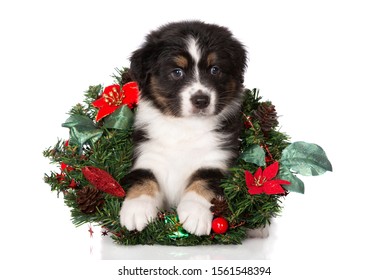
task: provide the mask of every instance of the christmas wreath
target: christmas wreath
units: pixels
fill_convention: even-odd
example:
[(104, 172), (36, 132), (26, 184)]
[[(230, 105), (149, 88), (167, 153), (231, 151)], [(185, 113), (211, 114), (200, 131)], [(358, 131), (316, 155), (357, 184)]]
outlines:
[(138, 97), (137, 84), (126, 80), (127, 69), (123, 69), (114, 74), (115, 84), (105, 87), (101, 85), (92, 86), (86, 91), (84, 103), (75, 105), (69, 112), (69, 118), (61, 125), (69, 129), (70, 134), (69, 139), (60, 140), (52, 147), (45, 150), (43, 154), (59, 167), (59, 171), (52, 171), (45, 175), (45, 181), (51, 186), (51, 190), (63, 195), (65, 203), (71, 210), (72, 221), (77, 226), (87, 223), (100, 225), (117, 243), (126, 245), (149, 244), (175, 245), (179, 246), (217, 244), (239, 244), (247, 235), (247, 230), (265, 226), (270, 223), (271, 218), (278, 216), (282, 209), (281, 202), (289, 192), (304, 193), (304, 183), (295, 175), (316, 176), (333, 169), (323, 149), (319, 145), (303, 142), (289, 143), (289, 137), (278, 130), (278, 117), (274, 105), (269, 101), (263, 101), (257, 89), (245, 90), (244, 102), (242, 108), (241, 155), (220, 186), (224, 189), (224, 196), (213, 199), (211, 210), (214, 215), (211, 234), (207, 236), (198, 236), (190, 234), (183, 229), (174, 209), (160, 211), (157, 218), (142, 231), (129, 231), (119, 224), (119, 211), (126, 192), (126, 186), (121, 186), (120, 181), (130, 170), (132, 162), (131, 158), (133, 146), (131, 134), (133, 130), (132, 125)]

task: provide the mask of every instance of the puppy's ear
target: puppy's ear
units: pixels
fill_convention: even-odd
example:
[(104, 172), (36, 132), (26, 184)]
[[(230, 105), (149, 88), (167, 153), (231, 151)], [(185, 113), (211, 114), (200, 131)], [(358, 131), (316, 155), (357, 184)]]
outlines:
[(132, 79), (137, 82), (140, 89), (144, 88), (150, 75), (157, 58), (157, 46), (149, 42), (148, 42), (139, 49), (134, 52), (130, 58), (130, 69), (129, 73), (130, 73)]
[(132, 82), (133, 80), (130, 70), (130, 69), (125, 67), (124, 69), (123, 67), (123, 70), (121, 74), (121, 84), (123, 85), (129, 82)]
[(235, 65), (234, 66), (238, 71), (237, 75), (240, 77), (240, 81), (243, 86), (244, 82), (244, 74), (247, 67), (247, 52), (244, 46), (238, 41), (236, 41), (236, 45), (234, 50), (233, 52), (234, 54), (233, 61), (235, 61)]

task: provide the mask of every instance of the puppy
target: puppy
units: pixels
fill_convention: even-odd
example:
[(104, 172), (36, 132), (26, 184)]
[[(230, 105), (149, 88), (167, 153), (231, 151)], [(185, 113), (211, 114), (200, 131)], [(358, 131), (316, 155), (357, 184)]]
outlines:
[(210, 234), (213, 216), (210, 210), (212, 200), (215, 196), (224, 194), (219, 184), (238, 154), (243, 92), (243, 77), (246, 66), (246, 52), (244, 47), (226, 28), (197, 21), (187, 21), (167, 24), (146, 36), (146, 42), (131, 55), (130, 73), (139, 86), (141, 92), (134, 125), (134, 160), (130, 173), (122, 180), (122, 184), (129, 187), (120, 212), (120, 223), (129, 230), (143, 230), (147, 224), (155, 218), (160, 209), (176, 208), (179, 219), (185, 230), (199, 236)]

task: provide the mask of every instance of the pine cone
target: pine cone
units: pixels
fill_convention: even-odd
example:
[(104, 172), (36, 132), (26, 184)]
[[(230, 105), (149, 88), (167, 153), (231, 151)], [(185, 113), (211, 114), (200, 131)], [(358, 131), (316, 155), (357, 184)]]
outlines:
[(83, 213), (90, 214), (91, 214), (97, 211), (95, 210), (100, 207), (104, 204), (104, 196), (102, 192), (95, 188), (91, 186), (86, 186), (88, 187), (85, 187), (81, 190), (77, 192), (77, 197), (76, 201), (80, 209)]
[(261, 129), (264, 133), (266, 133), (270, 131), (278, 125), (278, 118), (277, 113), (275, 109), (275, 106), (270, 102), (260, 102), (257, 109), (254, 113), (255, 118), (256, 117), (259, 122)]
[(217, 196), (217, 197), (212, 199), (211, 201), (212, 205), (210, 209), (213, 214), (215, 217), (220, 216), (228, 216), (229, 209), (228, 204), (224, 197), (222, 196)]

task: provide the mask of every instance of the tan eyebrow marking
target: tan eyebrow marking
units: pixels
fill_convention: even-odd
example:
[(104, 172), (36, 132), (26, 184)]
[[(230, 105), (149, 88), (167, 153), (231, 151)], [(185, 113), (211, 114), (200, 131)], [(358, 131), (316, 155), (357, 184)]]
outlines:
[(178, 67), (183, 68), (183, 69), (188, 67), (188, 61), (184, 56), (180, 55), (174, 58), (174, 62), (176, 63)]
[(217, 56), (215, 52), (210, 52), (212, 53), (208, 54), (207, 59), (207, 65), (208, 67), (211, 66), (215, 65), (217, 57)]

